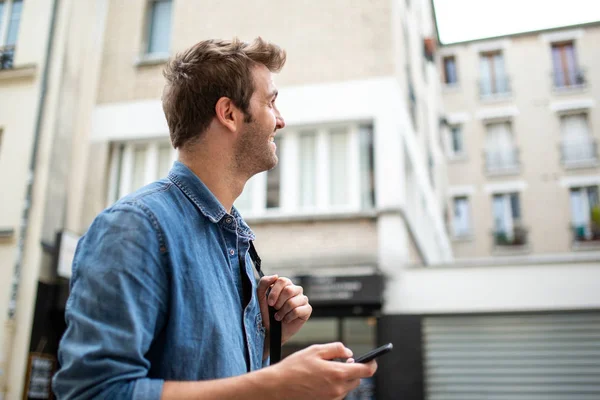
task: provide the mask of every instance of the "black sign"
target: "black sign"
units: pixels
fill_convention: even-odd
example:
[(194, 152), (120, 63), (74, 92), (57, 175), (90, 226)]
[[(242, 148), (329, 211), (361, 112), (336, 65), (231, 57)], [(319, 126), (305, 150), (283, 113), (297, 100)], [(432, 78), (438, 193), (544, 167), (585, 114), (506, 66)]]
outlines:
[(383, 280), (381, 275), (367, 275), (365, 276), (305, 276), (300, 278), (305, 293), (313, 305), (377, 305), (382, 303)]

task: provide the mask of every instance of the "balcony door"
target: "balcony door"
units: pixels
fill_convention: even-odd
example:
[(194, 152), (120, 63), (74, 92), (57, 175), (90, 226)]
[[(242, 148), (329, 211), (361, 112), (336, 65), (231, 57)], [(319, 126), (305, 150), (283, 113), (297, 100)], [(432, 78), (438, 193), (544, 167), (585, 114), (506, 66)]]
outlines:
[(555, 87), (559, 88), (572, 86), (582, 84), (581, 77), (577, 64), (575, 51), (573, 42), (552, 44), (553, 75)]
[(562, 144), (564, 161), (569, 163), (594, 160), (596, 157), (592, 139), (590, 135), (588, 123), (586, 114), (580, 113), (581, 114), (565, 115), (561, 117)]
[(505, 67), (503, 54), (500, 52), (490, 52), (486, 53), (481, 53), (480, 58), (481, 93), (483, 96), (490, 95), (507, 93), (509, 92), (508, 83)]
[(486, 147), (486, 156), (488, 171), (493, 172), (513, 168), (517, 166), (517, 160), (516, 149), (510, 123), (508, 122), (503, 122), (501, 123), (493, 123), (487, 125)]

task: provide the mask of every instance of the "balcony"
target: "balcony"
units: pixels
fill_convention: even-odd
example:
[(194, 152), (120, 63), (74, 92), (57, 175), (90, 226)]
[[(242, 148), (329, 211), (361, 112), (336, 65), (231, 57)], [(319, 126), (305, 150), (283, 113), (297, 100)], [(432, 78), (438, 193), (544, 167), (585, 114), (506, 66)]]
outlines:
[(497, 229), (493, 231), (494, 246), (496, 249), (505, 250), (516, 250), (524, 248), (527, 244), (527, 239), (528, 233), (527, 229), (522, 226), (519, 222), (515, 221), (512, 229), (506, 230), (499, 230)]
[(576, 66), (575, 68), (566, 70), (560, 69), (555, 69), (551, 74), (553, 89), (558, 92), (570, 91), (575, 90), (582, 89), (587, 87), (587, 82), (585, 70)]
[(485, 160), (485, 167), (487, 175), (507, 175), (518, 174), (520, 170), (519, 153), (517, 147), (511, 148), (486, 150), (484, 154)]
[(5, 70), (12, 69), (13, 67), (13, 63), (15, 47), (13, 46), (3, 46), (5, 47), (0, 47), (0, 70)]
[(478, 85), (479, 87), (479, 91), (480, 99), (485, 100), (490, 100), (505, 99), (510, 97), (512, 93), (511, 88), (511, 84), (510, 80), (508, 76), (497, 76), (491, 79), (480, 80)]
[(591, 137), (584, 137), (580, 139), (566, 139), (562, 141), (560, 145), (561, 149), (561, 161), (566, 168), (577, 168), (592, 167), (598, 165), (597, 148), (597, 142)]
[(573, 236), (573, 242), (575, 246), (600, 246), (600, 226), (596, 223), (592, 222), (585, 224), (574, 224), (571, 229)]

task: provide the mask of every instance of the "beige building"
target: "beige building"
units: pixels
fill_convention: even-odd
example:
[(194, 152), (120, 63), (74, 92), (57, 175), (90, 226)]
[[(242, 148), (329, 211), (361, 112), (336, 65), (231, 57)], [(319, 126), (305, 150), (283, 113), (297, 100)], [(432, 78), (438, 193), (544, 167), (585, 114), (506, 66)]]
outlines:
[[(343, 340), (360, 353), (376, 345), (376, 330), (396, 335), (391, 314), (405, 311), (402, 299), (411, 295), (402, 285), (411, 265), (450, 262), (453, 256), (442, 218), (446, 186), (445, 159), (440, 140), (441, 90), (434, 58), (436, 32), (429, 1), (373, 0), (367, 5), (361, 0), (249, 2), (233, 0), (219, 3), (184, 0), (103, 0), (94, 2), (25, 0), (14, 64), (0, 72), (0, 100), (11, 107), (31, 105), (30, 114), (0, 108), (0, 125), (4, 133), (0, 157), (2, 175), (14, 190), (10, 211), (2, 208), (2, 262), (12, 266), (20, 248), (24, 256), (15, 275), (12, 268), (3, 269), (1, 313), (4, 323), (0, 398), (14, 399), (47, 393), (46, 381), (55, 364), (74, 240), (84, 233), (96, 214), (120, 197), (166, 174), (177, 155), (170, 147), (167, 127), (159, 101), (164, 82), (161, 72), (168, 57), (202, 39), (239, 37), (247, 41), (259, 35), (284, 47), (288, 53), (287, 65), (275, 81), (280, 90), (278, 102), (287, 125), (280, 137), (281, 163), (277, 169), (251, 179), (237, 205), (257, 235), (257, 245), (266, 270), (293, 277), (311, 291), (316, 318), (289, 348), (288, 352), (314, 342)], [(29, 150), (34, 144), (34, 124), (46, 63), (50, 59), (39, 133), (39, 144), (31, 204), (25, 200)], [(20, 216), (25, 204), (31, 205), (24, 242), (18, 241)], [(39, 31), (45, 32), (50, 51), (45, 54)], [(27, 101), (3, 95), (18, 89)], [(408, 319), (407, 329), (419, 329), (419, 319)], [(19, 286), (14, 291), (7, 282), (14, 277)], [(397, 366), (380, 376), (398, 373)], [(381, 315), (391, 315), (383, 324)], [(9, 304), (10, 292), (16, 300)]]
[(500, 255), (531, 254), (559, 254), (600, 249), (600, 206), (597, 187), (600, 182), (600, 165), (598, 161), (597, 140), (600, 134), (600, 115), (597, 104), (600, 94), (600, 53), (598, 49), (600, 25), (586, 26), (519, 35), (498, 39), (445, 46), (439, 58), (447, 120), (450, 128), (445, 142), (448, 160), (450, 224), (456, 258), (476, 258)]
[(67, 199), (68, 194), (84, 192), (85, 171), (76, 167), (86, 159), (89, 128), (94, 103), (100, 52), (96, 46), (101, 45), (103, 20), (102, 2), (27, 0), (2, 0), (0, 4), (0, 180), (3, 188), (0, 198), (0, 399), (21, 399), (25, 386), (31, 398), (41, 398), (56, 361), (46, 355), (56, 351), (56, 338), (52, 337), (53, 327), (60, 326), (63, 317), (56, 312), (54, 291), (59, 287), (66, 288), (66, 282), (57, 280), (55, 261), (57, 232), (78, 225), (80, 210)]

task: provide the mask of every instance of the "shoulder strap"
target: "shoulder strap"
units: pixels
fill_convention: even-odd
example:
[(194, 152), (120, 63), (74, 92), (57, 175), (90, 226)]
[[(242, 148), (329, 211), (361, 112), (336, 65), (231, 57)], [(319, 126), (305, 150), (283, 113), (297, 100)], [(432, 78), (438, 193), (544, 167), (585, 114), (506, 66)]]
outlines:
[[(281, 357), (281, 342), (282, 338), (281, 321), (277, 321), (274, 316), (276, 312), (274, 307), (269, 306), (270, 339), (269, 343), (270, 353), (270, 364), (272, 365), (280, 361)], [(261, 269), (261, 260), (253, 244), (253, 241), (250, 241), (249, 253), (252, 261), (261, 279), (264, 275)], [(270, 288), (267, 292), (267, 298), (270, 292)]]

